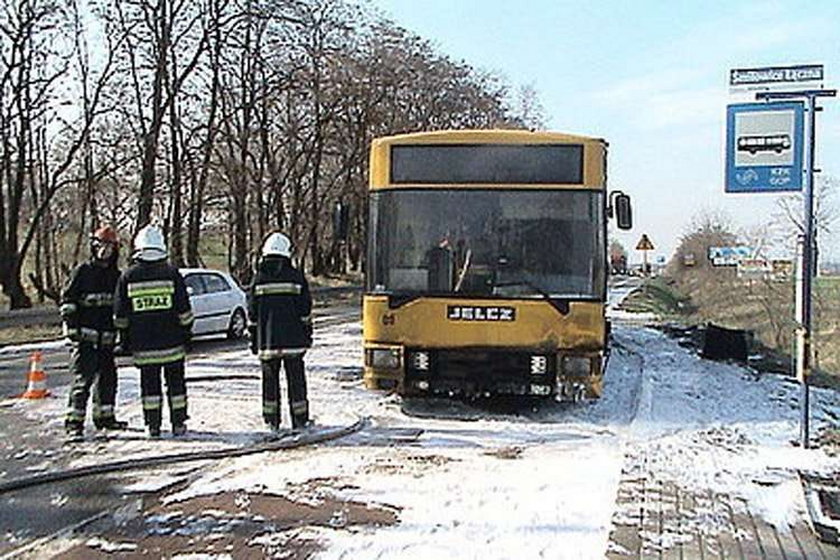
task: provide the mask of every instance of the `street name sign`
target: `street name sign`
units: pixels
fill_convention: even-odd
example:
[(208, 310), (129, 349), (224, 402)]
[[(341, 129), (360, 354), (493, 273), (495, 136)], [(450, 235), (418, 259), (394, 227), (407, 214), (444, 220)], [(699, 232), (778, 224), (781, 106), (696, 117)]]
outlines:
[(804, 130), (804, 104), (799, 101), (784, 102), (731, 104), (727, 108), (726, 168), (725, 192), (743, 193), (798, 191), (802, 189)]
[(785, 66), (731, 69), (729, 75), (729, 84), (731, 88), (762, 89), (785, 87), (810, 85), (824, 81), (824, 66), (820, 64), (811, 65)]

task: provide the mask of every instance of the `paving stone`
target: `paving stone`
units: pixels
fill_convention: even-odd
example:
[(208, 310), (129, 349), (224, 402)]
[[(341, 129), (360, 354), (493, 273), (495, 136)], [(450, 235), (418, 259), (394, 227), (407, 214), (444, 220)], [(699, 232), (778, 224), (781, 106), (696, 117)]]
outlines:
[(623, 478), (619, 484), (617, 504), (607, 557), (611, 560), (708, 560), (750, 560), (754, 559), (775, 560), (840, 560), (840, 547), (820, 542), (808, 525), (802, 522), (787, 530), (778, 530), (775, 526), (752, 514), (747, 503), (742, 499), (710, 492), (699, 493), (683, 490), (677, 484), (634, 475)]

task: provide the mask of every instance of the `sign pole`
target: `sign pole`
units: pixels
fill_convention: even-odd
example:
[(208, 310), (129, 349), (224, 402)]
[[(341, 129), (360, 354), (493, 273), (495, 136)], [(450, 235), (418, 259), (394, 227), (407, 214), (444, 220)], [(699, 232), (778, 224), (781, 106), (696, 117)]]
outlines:
[(636, 246), (636, 250), (642, 251), (643, 257), (642, 276), (648, 276), (648, 251), (654, 250), (654, 246), (646, 234), (642, 234), (641, 238)]
[(806, 177), (803, 201), (804, 206), (805, 226), (802, 266), (803, 279), (802, 286), (802, 338), (801, 342), (803, 355), (800, 381), (801, 391), (801, 444), (803, 448), (808, 449), (810, 441), (810, 399), (809, 378), (811, 366), (812, 304), (812, 280), (815, 273), (813, 260), (814, 252), (814, 229), (813, 210), (814, 182), (816, 105), (814, 96), (809, 94), (808, 99), (809, 123), (809, 131), (808, 154), (806, 166)]
[(836, 90), (810, 90), (795, 92), (761, 92), (756, 94), (756, 99), (806, 98), (808, 103), (809, 121), (809, 134), (808, 149), (805, 167), (805, 180), (803, 196), (804, 229), (802, 253), (799, 272), (801, 280), (797, 285), (800, 291), (797, 295), (797, 329), (798, 337), (796, 367), (801, 389), (800, 407), (801, 411), (800, 434), (801, 447), (806, 448), (810, 447), (810, 396), (808, 379), (811, 367), (812, 319), (812, 281), (815, 274), (814, 251), (814, 240), (815, 236), (813, 210), (816, 133), (816, 97), (836, 97)]

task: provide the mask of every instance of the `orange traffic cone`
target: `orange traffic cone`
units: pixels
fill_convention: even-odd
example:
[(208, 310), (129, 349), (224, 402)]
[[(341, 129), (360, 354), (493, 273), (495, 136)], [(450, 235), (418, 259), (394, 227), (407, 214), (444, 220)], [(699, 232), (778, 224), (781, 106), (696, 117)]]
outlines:
[(46, 375), (41, 367), (42, 353), (36, 350), (31, 356), (30, 361), (31, 366), (28, 375), (28, 386), (26, 392), (21, 395), (22, 398), (31, 399), (39, 399), (44, 398), (50, 394), (46, 387)]

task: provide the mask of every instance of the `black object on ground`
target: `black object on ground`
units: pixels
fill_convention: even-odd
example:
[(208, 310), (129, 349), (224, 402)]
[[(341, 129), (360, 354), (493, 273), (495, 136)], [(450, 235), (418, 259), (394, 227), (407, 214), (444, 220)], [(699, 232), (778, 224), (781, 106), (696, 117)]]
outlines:
[(96, 474), (104, 474), (193, 461), (210, 460), (243, 456), (258, 453), (291, 449), (333, 440), (360, 431), (368, 424), (368, 418), (360, 418), (354, 423), (347, 426), (327, 426), (312, 430), (292, 431), (289, 436), (277, 440), (234, 448), (157, 455), (73, 468), (62, 471), (48, 471), (22, 478), (0, 482), (0, 494), (48, 483), (73, 479)]
[(729, 329), (708, 323), (706, 327), (702, 353), (703, 358), (718, 360), (725, 360), (729, 359), (746, 363), (748, 359), (748, 338), (747, 331), (740, 329)]

